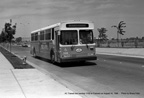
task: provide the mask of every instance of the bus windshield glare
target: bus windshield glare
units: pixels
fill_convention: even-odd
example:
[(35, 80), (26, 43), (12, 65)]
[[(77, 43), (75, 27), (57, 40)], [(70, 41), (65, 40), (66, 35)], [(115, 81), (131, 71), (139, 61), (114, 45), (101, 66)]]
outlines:
[(80, 30), (79, 33), (80, 39), (80, 43), (83, 44), (89, 44), (93, 43), (93, 31), (91, 30)]
[(61, 32), (60, 39), (60, 43), (63, 45), (74, 45), (78, 44), (78, 34), (77, 30), (62, 30)]

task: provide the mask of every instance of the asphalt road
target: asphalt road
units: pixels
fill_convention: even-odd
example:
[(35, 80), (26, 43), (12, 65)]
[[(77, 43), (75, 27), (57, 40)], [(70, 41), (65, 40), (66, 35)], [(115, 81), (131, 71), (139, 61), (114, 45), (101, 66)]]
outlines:
[[(84, 63), (72, 63), (58, 64), (54, 65), (49, 62), (48, 60), (41, 58), (35, 58), (31, 57), (30, 53), (30, 49), (26, 47), (25, 47), (16, 46), (12, 47), (12, 52), (16, 53), (16, 54), (22, 56), (20, 57), (26, 56), (29, 61), (35, 64), (44, 70), (53, 74), (54, 74), (61, 79), (79, 88), (80, 88), (78, 93), (82, 93), (89, 97), (94, 98), (97, 96), (101, 98), (144, 98), (144, 59), (128, 57), (117, 56), (103, 55), (96, 55), (98, 56), (98, 60)], [(83, 92), (86, 91), (87, 93)]]

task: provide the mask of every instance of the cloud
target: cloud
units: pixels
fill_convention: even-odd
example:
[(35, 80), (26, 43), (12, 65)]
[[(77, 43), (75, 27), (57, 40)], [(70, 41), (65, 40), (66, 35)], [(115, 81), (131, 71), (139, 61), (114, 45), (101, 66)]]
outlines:
[(27, 15), (44, 16), (44, 15), (49, 16), (61, 14), (70, 15), (74, 14), (86, 13), (93, 10), (97, 7), (97, 9), (102, 9), (114, 6), (110, 4), (102, 4), (110, 1), (112, 0), (3, 0), (5, 1), (0, 0), (0, 11), (1, 13), (0, 18), (4, 18)]
[(8, 17), (13, 17), (15, 15), (37, 15), (35, 14), (43, 15), (53, 13), (58, 13), (67, 11), (69, 12), (76, 9), (77, 8), (76, 3), (78, 1), (68, 0), (21, 0), (23, 1), (19, 0), (5, 0), (4, 2), (0, 1), (0, 7), (1, 11), (0, 9), (1, 14), (0, 18), (6, 17), (10, 16)]
[[(114, 10), (120, 10), (119, 8), (123, 7), (127, 7), (130, 6), (123, 1), (128, 1), (126, 0), (119, 1), (117, 0), (3, 0), (5, 1), (0, 0), (0, 11), (1, 13), (0, 18), (5, 18), (23, 16), (41, 17), (45, 17), (50, 18), (59, 17), (63, 18), (61, 17), (85, 17), (91, 15), (91, 14), (94, 15), (94, 13), (97, 13), (103, 10), (104, 11), (106, 12), (103, 13), (117, 12)], [(109, 11), (105, 11), (105, 10), (109, 9), (107, 10)], [(121, 3), (121, 4), (118, 3), (122, 2)]]
[(115, 4), (103, 4), (99, 5), (96, 9), (103, 9), (112, 8), (116, 6)]

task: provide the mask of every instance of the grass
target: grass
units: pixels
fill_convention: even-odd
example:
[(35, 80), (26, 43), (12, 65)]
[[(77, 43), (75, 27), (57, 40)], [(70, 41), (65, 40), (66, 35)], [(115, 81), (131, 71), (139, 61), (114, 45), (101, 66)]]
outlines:
[(34, 68), (34, 67), (26, 63), (27, 64), (23, 64), (23, 61), (19, 58), (13, 54), (1, 47), (0, 46), (0, 51), (7, 59), (12, 65), (15, 69), (27, 69)]

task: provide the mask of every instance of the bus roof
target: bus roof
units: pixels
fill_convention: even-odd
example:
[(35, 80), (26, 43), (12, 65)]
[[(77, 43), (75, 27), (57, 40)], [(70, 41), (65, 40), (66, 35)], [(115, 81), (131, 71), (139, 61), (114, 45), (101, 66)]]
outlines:
[(63, 23), (79, 23), (77, 22), (84, 23), (94, 23), (92, 21), (84, 20), (68, 20), (70, 21), (65, 21), (58, 23), (48, 26), (35, 30), (30, 33), (33, 33), (38, 32), (46, 29), (53, 28), (62, 24)]
[(48, 26), (35, 30), (30, 33), (33, 33), (38, 32), (43, 30), (55, 27), (60, 25), (60, 23), (56, 23), (58, 24), (55, 24)]

